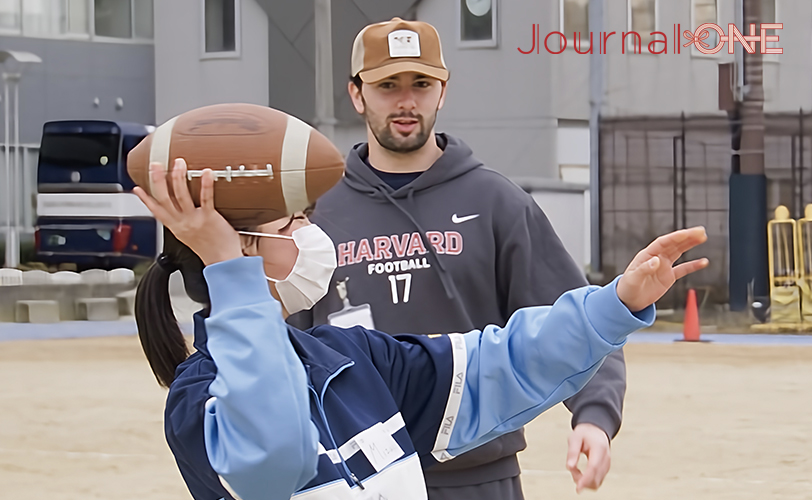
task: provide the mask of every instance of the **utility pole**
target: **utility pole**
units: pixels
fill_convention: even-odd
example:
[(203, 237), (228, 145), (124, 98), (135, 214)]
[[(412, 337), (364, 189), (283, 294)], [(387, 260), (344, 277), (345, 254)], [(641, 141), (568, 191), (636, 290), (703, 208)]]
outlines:
[(603, 56), (600, 52), (601, 42), (604, 20), (604, 0), (589, 0), (588, 9), (588, 18), (589, 32), (597, 34), (598, 40), (598, 47), (591, 46), (589, 78), (590, 76), (590, 119), (589, 123), (590, 153), (590, 187), (589, 191), (590, 201), (590, 281), (597, 282), (602, 281), (601, 233), (600, 192), (600, 117), (604, 87), (604, 79)]
[(315, 97), (316, 111), (316, 128), (330, 140), (334, 142), (334, 127), (337, 122), (334, 115), (333, 73), (331, 0), (315, 0), (315, 25), (316, 93)]
[[(15, 143), (14, 156), (14, 162), (11, 161), (11, 143), (9, 82), (13, 84), (16, 91), (19, 75), (12, 73), (3, 72), (2, 76), (4, 84), (4, 130), (5, 134), (4, 149), (5, 156), (4, 163), (5, 170), (6, 218), (5, 253), (5, 268), (16, 268), (19, 263), (19, 247), (16, 208), (17, 184), (16, 180), (17, 160), (17, 147)], [(15, 98), (14, 105), (16, 110), (19, 101)], [(15, 136), (19, 127), (17, 122), (15, 126)]]
[[(752, 54), (738, 47), (742, 54), (738, 59), (745, 67), (737, 73), (745, 77), (732, 117), (733, 145), (734, 149), (729, 189), (729, 241), (730, 257), (729, 280), (729, 303), (731, 311), (745, 311), (748, 307), (748, 288), (752, 283), (754, 296), (768, 296), (768, 259), (766, 231), (767, 227), (766, 178), (764, 164), (764, 137), (765, 133), (763, 71), (761, 44), (756, 42), (756, 51)], [(740, 31), (749, 33), (749, 25), (754, 24), (759, 30), (761, 17), (761, 0), (738, 0), (738, 5), (743, 11), (738, 17), (744, 21)]]
[[(5, 174), (6, 214), (5, 267), (14, 268), (18, 266), (20, 258), (19, 237), (20, 232), (18, 211), (22, 189), (22, 181), (23, 176), (21, 162), (19, 96), (19, 86), (23, 71), (27, 66), (43, 62), (38, 56), (29, 52), (0, 50), (0, 63), (3, 67), (2, 77), (4, 88), (3, 104), (4, 108), (5, 140)], [(10, 135), (10, 102), (9, 87), (13, 87), (14, 125), (14, 159), (12, 163), (10, 152), (12, 147)]]
[[(741, 173), (748, 175), (764, 175), (764, 136), (765, 130), (764, 107), (763, 70), (763, 60), (759, 41), (758, 49), (752, 54), (743, 50), (745, 85), (746, 90), (742, 104), (742, 132)], [(754, 24), (759, 28), (761, 15), (761, 0), (745, 0), (745, 27)]]

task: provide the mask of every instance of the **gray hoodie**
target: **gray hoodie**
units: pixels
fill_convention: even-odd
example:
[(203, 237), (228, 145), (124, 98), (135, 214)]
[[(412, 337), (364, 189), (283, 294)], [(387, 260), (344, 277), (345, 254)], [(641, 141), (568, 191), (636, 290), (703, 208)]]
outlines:
[[(512, 313), (523, 306), (550, 305), (565, 291), (588, 284), (583, 274), (566, 251), (543, 212), (530, 195), (500, 174), (481, 165), (464, 142), (445, 134), (435, 135), (443, 154), (431, 167), (408, 184), (394, 191), (364, 161), (368, 154), (367, 144), (356, 145), (348, 155), (345, 179), (320, 198), (311, 219), (328, 233), (336, 245), (338, 264), (329, 294), (310, 310), (290, 317), (289, 322), (302, 329), (329, 322), (328, 316), (345, 308), (348, 302), (353, 307), (369, 304), (375, 328), (390, 334), (403, 333), (427, 334), (465, 332), (492, 324), (503, 326)], [(516, 453), (527, 446), (521, 431), (503, 437), (448, 462), (427, 469), (425, 478), (429, 487), (466, 486), (513, 477), (520, 473)], [(581, 392), (564, 403), (573, 413), (572, 425), (587, 422), (602, 428), (612, 439), (620, 428), (625, 385), (625, 365), (622, 350), (607, 358), (597, 374)], [(335, 286), (346, 279), (346, 302), (341, 299)]]

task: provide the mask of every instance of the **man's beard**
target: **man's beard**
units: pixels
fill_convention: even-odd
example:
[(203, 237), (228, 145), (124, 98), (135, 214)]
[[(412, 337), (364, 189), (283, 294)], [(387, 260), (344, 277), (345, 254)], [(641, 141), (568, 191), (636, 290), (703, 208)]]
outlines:
[[(393, 114), (389, 116), (382, 127), (375, 127), (366, 110), (364, 114), (368, 125), (378, 143), (384, 148), (390, 151), (398, 153), (409, 153), (420, 149), (426, 144), (436, 121), (437, 111), (435, 111), (431, 117), (430, 123), (424, 123), (424, 116), (410, 113)], [(406, 138), (402, 137), (398, 137), (392, 132), (391, 123), (398, 118), (409, 118), (417, 120), (417, 134)]]

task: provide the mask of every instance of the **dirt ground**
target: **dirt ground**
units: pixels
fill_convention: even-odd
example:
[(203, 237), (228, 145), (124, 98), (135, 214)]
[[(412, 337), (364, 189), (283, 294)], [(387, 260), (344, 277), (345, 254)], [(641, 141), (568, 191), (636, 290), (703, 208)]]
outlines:
[[(631, 345), (626, 348), (629, 380), (624, 425), (613, 445), (613, 469), (599, 492), (582, 492), (580, 498), (621, 499), (812, 499), (812, 347), (753, 347), (707, 344)], [(3, 409), (0, 430), (0, 497), (12, 499), (189, 499), (162, 435), (162, 409), (166, 392), (155, 384), (135, 337), (13, 342), (0, 343), (0, 374)], [(579, 498), (564, 464), (569, 413), (560, 405), (528, 426), (529, 449), (521, 454), (525, 495), (528, 500)]]

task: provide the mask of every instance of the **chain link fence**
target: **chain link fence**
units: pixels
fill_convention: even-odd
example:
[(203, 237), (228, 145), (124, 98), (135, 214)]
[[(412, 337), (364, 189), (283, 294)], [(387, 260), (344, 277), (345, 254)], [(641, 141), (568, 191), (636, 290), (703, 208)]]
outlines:
[[(660, 307), (680, 309), (684, 306), (686, 288), (691, 287), (700, 290), (700, 300), (715, 304), (727, 304), (729, 267), (728, 234), (728, 184), (731, 171), (731, 122), (726, 115), (681, 115), (608, 118), (601, 119), (600, 161), (602, 262), (605, 275), (613, 276), (623, 271), (635, 254), (659, 235), (682, 228), (703, 225), (707, 228), (708, 242), (686, 255), (686, 259), (708, 257), (711, 262), (709, 269), (688, 277), (660, 301)], [(765, 171), (768, 182), (768, 220), (772, 219), (774, 210), (779, 205), (786, 205), (795, 219), (802, 217), (805, 204), (812, 203), (812, 115), (801, 110), (794, 114), (765, 114)]]

